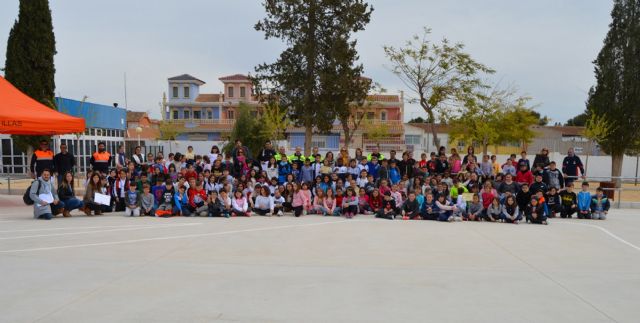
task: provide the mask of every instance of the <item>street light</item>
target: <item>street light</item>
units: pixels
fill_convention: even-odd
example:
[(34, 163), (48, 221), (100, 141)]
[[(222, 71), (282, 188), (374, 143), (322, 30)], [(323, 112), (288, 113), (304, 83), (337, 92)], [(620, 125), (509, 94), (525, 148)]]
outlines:
[(140, 135), (143, 130), (139, 125), (137, 128), (136, 126), (136, 130), (135, 128), (138, 138), (138, 146), (142, 146), (141, 145)]

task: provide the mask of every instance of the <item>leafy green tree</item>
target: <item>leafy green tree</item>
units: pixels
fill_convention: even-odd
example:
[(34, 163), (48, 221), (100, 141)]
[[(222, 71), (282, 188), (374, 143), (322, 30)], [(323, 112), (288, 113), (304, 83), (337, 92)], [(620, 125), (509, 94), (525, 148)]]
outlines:
[(615, 0), (611, 15), (612, 21), (602, 49), (594, 62), (595, 67), (596, 85), (590, 89), (587, 107), (589, 113), (607, 120), (612, 130), (597, 140), (601, 148), (612, 156), (612, 176), (616, 177), (621, 175), (624, 154), (640, 148), (640, 127), (638, 127), (640, 119), (640, 0)]
[(291, 121), (289, 117), (286, 109), (282, 108), (277, 101), (271, 101), (264, 104), (262, 111), (261, 118), (263, 125), (263, 129), (264, 135), (274, 141), (276, 141), (284, 139), (287, 128), (291, 125)]
[(418, 102), (427, 114), (427, 122), (431, 124), (431, 129), (434, 145), (438, 142), (435, 122), (446, 118), (449, 114), (448, 107), (455, 105), (449, 103), (463, 103), (472, 98), (478, 87), (485, 87), (480, 77), (481, 73), (491, 74), (495, 72), (486, 66), (474, 60), (468, 53), (464, 52), (464, 45), (460, 43), (451, 44), (446, 38), (440, 44), (433, 42), (429, 39), (431, 30), (425, 27), (422, 35), (415, 35), (402, 47), (384, 46), (384, 51), (391, 64), (390, 70), (416, 95), (412, 102)]
[[(48, 0), (20, 0), (19, 15), (10, 32), (7, 44), (5, 67), (5, 78), (21, 91), (32, 98), (49, 107), (55, 108), (54, 98), (55, 84), (54, 78), (55, 74), (54, 57), (56, 53), (55, 42), (51, 15)], [(37, 136), (12, 136), (17, 146), (27, 151), (29, 158), (34, 147), (38, 145), (39, 141), (49, 137)]]
[(530, 98), (518, 95), (514, 88), (501, 89), (496, 86), (485, 93), (477, 93), (475, 99), (467, 100), (465, 106), (458, 108), (455, 117), (450, 118), (448, 122), (451, 128), (450, 134), (450, 141), (461, 140), (478, 144), (483, 148), (483, 154), (487, 154), (489, 145), (496, 145), (508, 142), (518, 141), (524, 146), (532, 140), (536, 133), (529, 128), (539, 123), (541, 118), (539, 113), (527, 107)]
[(426, 120), (425, 119), (421, 117), (416, 117), (418, 118), (414, 118), (408, 121), (410, 122), (407, 123), (426, 123)]
[(526, 150), (528, 146), (536, 136), (537, 134), (531, 127), (539, 123), (539, 118), (532, 109), (526, 106), (526, 104), (529, 100), (529, 98), (523, 97), (517, 99), (512, 108), (506, 111), (502, 118), (500, 136), (499, 142), (519, 142), (522, 150)]
[(166, 120), (164, 120), (159, 123), (160, 137), (161, 140), (166, 140), (171, 141), (176, 140), (176, 138), (180, 133), (175, 125)]
[(349, 109), (349, 103), (360, 101), (367, 93), (360, 80), (363, 69), (362, 65), (356, 65), (357, 60), (356, 41), (351, 39), (353, 33), (363, 30), (368, 23), (373, 9), (364, 0), (265, 0), (263, 4), (268, 16), (255, 25), (256, 30), (264, 32), (266, 39), (280, 38), (287, 46), (274, 63), (257, 65), (254, 80), (258, 93), (268, 92), (280, 100), (280, 104), (288, 110), (292, 120), (298, 126), (305, 127), (305, 154), (310, 154), (313, 132), (325, 133), (331, 130), (339, 112)]
[(565, 124), (567, 126), (582, 126), (582, 127), (586, 125), (588, 118), (588, 116), (586, 112), (584, 112), (568, 120)]
[(240, 103), (238, 116), (230, 135), (229, 141), (223, 148), (224, 153), (230, 153), (234, 146), (235, 141), (239, 139), (245, 145), (249, 148), (250, 152), (255, 153), (259, 151), (267, 140), (271, 139), (266, 133), (263, 119), (257, 118), (252, 114), (256, 109), (244, 103)]

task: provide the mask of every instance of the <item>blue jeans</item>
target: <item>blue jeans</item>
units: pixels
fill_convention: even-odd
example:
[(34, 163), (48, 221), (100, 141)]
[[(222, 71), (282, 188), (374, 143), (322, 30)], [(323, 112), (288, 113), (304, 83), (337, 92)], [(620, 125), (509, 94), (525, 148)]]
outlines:
[(70, 211), (81, 208), (84, 205), (82, 201), (76, 198), (70, 198), (63, 201), (61, 202), (64, 202), (64, 206), (65, 210)]

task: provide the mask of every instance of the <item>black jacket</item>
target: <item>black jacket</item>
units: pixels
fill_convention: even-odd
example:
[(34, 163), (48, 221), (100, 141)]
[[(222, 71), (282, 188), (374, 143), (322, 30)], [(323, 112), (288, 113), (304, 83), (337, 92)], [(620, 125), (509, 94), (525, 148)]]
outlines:
[(76, 164), (76, 159), (70, 151), (65, 154), (59, 153), (54, 156), (54, 168), (58, 174), (63, 174), (69, 171), (73, 171), (73, 168)]

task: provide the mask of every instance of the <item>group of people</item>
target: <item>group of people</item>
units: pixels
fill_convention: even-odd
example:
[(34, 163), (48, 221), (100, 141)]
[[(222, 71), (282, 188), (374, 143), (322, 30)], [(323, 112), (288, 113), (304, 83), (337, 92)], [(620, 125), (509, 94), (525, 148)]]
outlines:
[[(342, 216), (352, 218), (360, 214), (371, 214), (384, 219), (455, 221), (479, 221), (517, 223), (524, 221), (546, 225), (548, 218), (559, 216), (565, 218), (606, 219), (610, 204), (601, 187), (596, 189), (596, 194), (590, 194), (588, 182), (580, 183), (580, 192), (574, 192), (574, 182), (585, 177), (585, 170), (579, 157), (570, 149), (561, 166), (550, 160), (548, 149), (543, 149), (531, 162), (524, 150), (518, 158), (514, 153), (503, 163), (499, 163), (496, 156), (478, 156), (471, 146), (462, 158), (454, 147), (448, 153), (444, 147), (429, 155), (422, 153), (419, 160), (415, 160), (411, 151), (404, 151), (398, 160), (395, 150), (386, 157), (375, 148), (367, 155), (357, 148), (353, 157), (343, 148), (335, 155), (331, 152), (320, 154), (317, 147), (306, 157), (298, 146), (292, 154), (287, 154), (284, 147), (275, 150), (269, 140), (255, 156), (240, 141), (236, 141), (232, 149), (225, 154), (215, 145), (207, 154), (196, 154), (190, 145), (186, 152), (143, 156), (139, 146), (131, 156), (125, 156), (121, 147), (116, 155), (116, 168), (110, 168), (112, 157), (101, 142), (91, 159), (92, 170), (87, 174), (83, 199), (77, 199), (74, 190), (73, 163), (59, 155), (70, 154), (62, 144), (60, 154), (36, 152), (32, 168), (37, 179), (32, 183), (29, 196), (34, 202), (35, 218), (50, 219), (60, 213), (67, 218), (72, 210), (79, 209), (87, 215), (98, 215), (108, 212), (123, 212), (127, 216), (203, 216), (210, 217), (307, 215)], [(97, 194), (110, 197), (108, 203), (97, 199)], [(48, 143), (43, 143), (41, 149), (48, 148)], [(54, 186), (52, 176), (58, 179)]]

